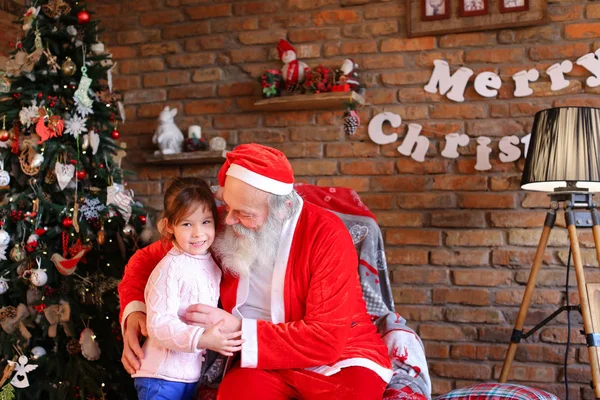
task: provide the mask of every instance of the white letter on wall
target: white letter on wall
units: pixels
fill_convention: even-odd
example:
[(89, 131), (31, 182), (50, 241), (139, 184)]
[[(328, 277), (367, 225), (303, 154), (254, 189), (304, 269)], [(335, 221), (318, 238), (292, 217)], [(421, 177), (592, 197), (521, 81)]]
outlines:
[(459, 154), (457, 151), (458, 146), (467, 146), (469, 143), (469, 138), (467, 134), (452, 133), (445, 136), (446, 143), (444, 148), (441, 154), (443, 157), (450, 158), (458, 158)]
[(368, 133), (371, 140), (379, 145), (383, 145), (395, 142), (398, 138), (398, 134), (394, 133), (388, 135), (383, 132), (382, 128), (385, 121), (389, 122), (394, 129), (400, 126), (402, 122), (402, 118), (397, 114), (389, 112), (384, 112), (378, 114), (371, 119), (368, 126)]
[(561, 63), (557, 63), (550, 66), (546, 71), (550, 78), (552, 83), (551, 86), (551, 91), (557, 91), (565, 88), (569, 86), (569, 81), (564, 78), (564, 74), (570, 72), (572, 69), (572, 61), (566, 60)]
[(520, 140), (515, 134), (510, 136), (504, 137), (500, 140), (499, 144), (499, 148), (500, 152), (499, 158), (501, 162), (506, 163), (515, 161), (519, 159), (521, 155), (521, 151), (518, 145), (520, 144)]
[(476, 155), (477, 161), (475, 167), (475, 169), (479, 171), (483, 171), (491, 169), (492, 167), (490, 163), (490, 158), (491, 148), (488, 146), (491, 142), (490, 138), (482, 136), (477, 139), (478, 146), (477, 147), (477, 157)]
[(521, 138), (521, 143), (523, 143), (525, 145), (524, 150), (524, 157), (526, 158), (528, 153), (531, 136), (531, 133), (529, 133)]
[[(429, 139), (423, 136), (419, 136), (422, 129), (422, 125), (411, 123), (408, 127), (408, 131), (402, 145), (398, 146), (397, 150), (402, 154), (406, 156), (411, 156), (415, 161), (424, 162), (426, 153), (429, 147)], [(413, 153), (413, 147), (416, 147)]]
[[(481, 72), (475, 79), (474, 86), (477, 93), (484, 97), (494, 97), (498, 94), (498, 90), (502, 84), (500, 77), (496, 74), (492, 72)], [(495, 89), (490, 91), (490, 88)]]
[(529, 82), (535, 82), (539, 77), (539, 72), (535, 69), (530, 69), (529, 71), (523, 70), (516, 73), (512, 77), (515, 83), (514, 97), (523, 97), (531, 95), (533, 91), (529, 86)]
[(592, 87), (596, 87), (600, 85), (600, 48), (594, 53), (589, 53), (579, 58), (576, 62), (576, 64), (581, 65), (594, 75), (593, 77), (588, 77), (586, 81), (587, 86)]
[(451, 77), (449, 65), (445, 60), (434, 60), (434, 70), (428, 83), (424, 88), (425, 91), (435, 94), (439, 84), (440, 94), (444, 95), (449, 89), (450, 91), (447, 96), (450, 99), (456, 102), (464, 102), (464, 92), (469, 78), (474, 72), (468, 68), (464, 67), (460, 67)]

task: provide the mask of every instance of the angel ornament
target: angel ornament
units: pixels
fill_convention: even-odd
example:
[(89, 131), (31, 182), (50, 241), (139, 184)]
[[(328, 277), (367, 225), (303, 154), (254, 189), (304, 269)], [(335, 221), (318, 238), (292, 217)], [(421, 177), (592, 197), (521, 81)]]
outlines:
[(32, 364), (28, 364), (28, 359), (25, 355), (21, 355), (18, 359), (18, 363), (10, 360), (7, 361), (10, 365), (15, 367), (15, 374), (13, 378), (10, 383), (17, 388), (25, 388), (29, 387), (29, 383), (28, 378), (26, 374), (36, 369), (39, 365)]

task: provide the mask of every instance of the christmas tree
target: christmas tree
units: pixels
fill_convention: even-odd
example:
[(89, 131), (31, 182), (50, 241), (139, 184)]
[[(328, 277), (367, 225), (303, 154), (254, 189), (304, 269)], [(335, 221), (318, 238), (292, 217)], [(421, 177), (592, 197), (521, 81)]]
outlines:
[(149, 231), (141, 204), (134, 202), (132, 193), (126, 188), (120, 163), (124, 153), (116, 141), (120, 136), (117, 124), (124, 119), (123, 107), (112, 88), (111, 69), (115, 64), (99, 39), (98, 21), (93, 21), (84, 1), (37, 0), (18, 22), (22, 27), (22, 38), (16, 39), (4, 75), (0, 76), (0, 291), (0, 354), (4, 373), (0, 383), (0, 394), (18, 399), (119, 399), (136, 398), (131, 379), (121, 365), (122, 339), (118, 317), (117, 286), (127, 260), (138, 245), (138, 232)]

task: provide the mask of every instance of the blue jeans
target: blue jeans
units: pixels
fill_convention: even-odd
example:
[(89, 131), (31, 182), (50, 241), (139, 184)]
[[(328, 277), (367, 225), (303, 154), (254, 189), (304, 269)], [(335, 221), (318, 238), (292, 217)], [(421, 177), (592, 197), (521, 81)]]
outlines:
[(193, 400), (197, 383), (189, 383), (175, 382), (154, 378), (134, 378), (134, 385), (137, 391), (139, 400)]

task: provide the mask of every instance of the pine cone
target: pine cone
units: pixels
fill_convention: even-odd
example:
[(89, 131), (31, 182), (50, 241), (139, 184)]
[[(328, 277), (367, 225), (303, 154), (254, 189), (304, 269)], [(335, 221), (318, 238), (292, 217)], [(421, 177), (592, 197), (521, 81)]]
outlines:
[(345, 134), (352, 136), (356, 134), (358, 127), (359, 123), (358, 119), (353, 115), (349, 114), (345, 117), (344, 122), (344, 130)]
[(1, 309), (0, 310), (0, 321), (3, 321), (8, 318), (11, 319), (16, 317), (16, 308), (13, 306), (8, 306)]
[(55, 173), (53, 170), (49, 170), (45, 177), (45, 182), (50, 185), (56, 183), (57, 181)]
[(80, 353), (81, 351), (81, 347), (78, 340), (76, 339), (72, 339), (67, 343), (66, 348), (67, 352), (72, 355), (76, 355)]

